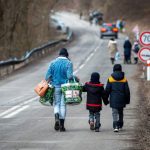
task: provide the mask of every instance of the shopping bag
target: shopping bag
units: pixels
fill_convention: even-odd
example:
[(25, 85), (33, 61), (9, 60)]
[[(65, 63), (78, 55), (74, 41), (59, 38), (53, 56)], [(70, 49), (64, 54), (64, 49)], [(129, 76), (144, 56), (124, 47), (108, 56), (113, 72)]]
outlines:
[(82, 87), (81, 83), (77, 82), (75, 80), (72, 82), (69, 81), (68, 83), (64, 84), (61, 85), (62, 93), (64, 94), (64, 98), (65, 104), (73, 105), (80, 104), (82, 100), (82, 96), (81, 98), (82, 92)]
[(53, 105), (54, 95), (53, 97), (54, 91), (54, 87), (52, 85), (48, 84), (49, 87), (48, 88), (44, 96), (42, 97), (40, 97), (39, 102), (43, 105), (48, 106)]
[(34, 90), (38, 95), (42, 97), (43, 96), (44, 96), (48, 88), (48, 84), (46, 80), (43, 79), (34, 89)]
[(116, 61), (121, 59), (120, 53), (118, 52), (116, 52), (115, 57), (115, 59)]

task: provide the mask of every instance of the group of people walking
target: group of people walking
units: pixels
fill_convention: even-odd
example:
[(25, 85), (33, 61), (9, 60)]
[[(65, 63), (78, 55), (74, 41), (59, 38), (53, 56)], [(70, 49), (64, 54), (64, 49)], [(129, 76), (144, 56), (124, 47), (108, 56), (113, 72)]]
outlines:
[[(124, 52), (123, 50), (124, 58), (124, 64), (130, 64), (132, 63), (131, 59), (131, 55), (133, 54), (134, 60), (134, 64), (137, 64), (138, 62), (138, 52), (140, 49), (139, 44), (137, 40), (133, 43), (133, 44), (132, 46), (131, 42), (127, 36), (123, 45)], [(110, 57), (111, 62), (113, 65), (116, 59), (116, 54), (119, 53), (118, 48), (117, 41), (113, 38), (112, 37), (109, 41), (108, 46)]]
[[(95, 132), (99, 132), (101, 124), (100, 119), (100, 112), (102, 109), (102, 100), (106, 106), (109, 102), (112, 109), (113, 123), (114, 132), (118, 132), (122, 128), (124, 123), (123, 118), (123, 110), (126, 105), (130, 103), (130, 92), (127, 79), (126, 80), (125, 74), (122, 70), (122, 66), (119, 64), (115, 64), (113, 68), (113, 72), (109, 78), (108, 79), (106, 87), (104, 89), (104, 83), (103, 85), (100, 81), (100, 73), (96, 72), (91, 73), (91, 76), (88, 82), (87, 82), (83, 85), (83, 89), (82, 91), (87, 93), (86, 107), (89, 112), (89, 118), (88, 122), (91, 130), (94, 130)], [(50, 79), (51, 84), (54, 86), (54, 109), (55, 121), (54, 130), (62, 132), (66, 131), (64, 124), (65, 123), (66, 111), (66, 105), (64, 101), (64, 96), (61, 90), (61, 85), (68, 82), (68, 80), (72, 78), (73, 76), (73, 66), (66, 48), (62, 48), (59, 53), (59, 56), (51, 62), (47, 72), (46, 75), (45, 79), (48, 80)]]

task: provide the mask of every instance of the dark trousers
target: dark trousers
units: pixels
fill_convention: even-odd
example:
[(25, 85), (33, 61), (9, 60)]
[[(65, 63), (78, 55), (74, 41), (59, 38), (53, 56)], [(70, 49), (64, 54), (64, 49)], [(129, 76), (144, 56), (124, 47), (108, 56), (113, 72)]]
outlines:
[(113, 124), (113, 128), (122, 128), (123, 126), (123, 116), (124, 118), (123, 112), (123, 108), (112, 108)]
[(115, 60), (115, 58), (111, 57), (110, 59), (112, 64), (114, 64)]
[(134, 64), (137, 64), (138, 62), (138, 57), (134, 57)]
[(131, 62), (131, 56), (129, 55), (124, 55), (124, 63), (127, 64), (125, 63), (130, 64)]
[[(95, 112), (89, 111), (89, 122), (96, 122), (95, 123), (95, 128), (99, 128), (100, 126), (100, 112)], [(95, 120), (96, 121), (94, 121), (94, 120)]]

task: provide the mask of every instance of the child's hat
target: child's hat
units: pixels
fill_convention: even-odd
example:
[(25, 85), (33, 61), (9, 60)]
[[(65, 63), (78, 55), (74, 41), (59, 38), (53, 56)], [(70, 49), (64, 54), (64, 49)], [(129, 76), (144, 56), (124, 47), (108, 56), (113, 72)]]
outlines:
[(113, 71), (122, 71), (122, 66), (119, 64), (115, 64), (113, 68)]
[(100, 83), (99, 79), (100, 81), (100, 76), (98, 72), (93, 72), (91, 75), (91, 80), (89, 80), (93, 83)]

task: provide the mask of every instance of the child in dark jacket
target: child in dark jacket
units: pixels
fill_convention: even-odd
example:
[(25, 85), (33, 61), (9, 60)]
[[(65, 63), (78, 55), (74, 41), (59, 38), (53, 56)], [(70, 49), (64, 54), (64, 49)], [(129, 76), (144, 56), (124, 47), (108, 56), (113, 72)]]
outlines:
[(99, 132), (99, 129), (101, 125), (100, 122), (100, 112), (102, 109), (102, 99), (105, 105), (109, 104), (108, 103), (108, 100), (106, 95), (105, 94), (104, 87), (103, 87), (104, 85), (100, 83), (100, 77), (99, 73), (95, 72), (94, 71), (91, 75), (91, 78), (90, 82), (86, 82), (84, 86), (83, 87), (83, 92), (87, 92), (87, 100), (86, 107), (88, 111), (89, 109), (89, 120), (90, 128), (91, 130), (95, 130), (95, 132)]
[(113, 124), (114, 132), (118, 132), (123, 126), (123, 108), (127, 106), (126, 105), (130, 103), (130, 91), (127, 80), (125, 76), (124, 72), (122, 72), (122, 66), (119, 64), (115, 64), (113, 68), (113, 72), (109, 78), (108, 79), (107, 86), (106, 84), (106, 89), (105, 89), (108, 96), (109, 96), (110, 106), (112, 108)]

